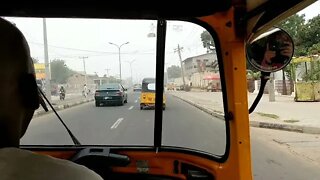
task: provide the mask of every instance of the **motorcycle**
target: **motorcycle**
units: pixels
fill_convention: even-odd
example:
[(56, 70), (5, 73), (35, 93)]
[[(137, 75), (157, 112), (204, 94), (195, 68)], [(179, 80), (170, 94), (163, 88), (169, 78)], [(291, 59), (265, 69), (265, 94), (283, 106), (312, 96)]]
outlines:
[(65, 92), (60, 92), (62, 91), (59, 92), (60, 96), (60, 100), (64, 100), (65, 98)]

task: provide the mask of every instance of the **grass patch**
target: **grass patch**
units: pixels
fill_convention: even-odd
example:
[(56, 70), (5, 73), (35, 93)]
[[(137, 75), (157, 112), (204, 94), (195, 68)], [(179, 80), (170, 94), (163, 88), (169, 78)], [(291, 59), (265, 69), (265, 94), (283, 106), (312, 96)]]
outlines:
[(279, 116), (275, 115), (276, 114), (271, 114), (259, 112), (256, 113), (259, 114), (261, 116), (262, 116), (275, 119), (279, 119)]
[(291, 123), (295, 123), (300, 121), (298, 120), (290, 119), (292, 120), (284, 120), (284, 122)]

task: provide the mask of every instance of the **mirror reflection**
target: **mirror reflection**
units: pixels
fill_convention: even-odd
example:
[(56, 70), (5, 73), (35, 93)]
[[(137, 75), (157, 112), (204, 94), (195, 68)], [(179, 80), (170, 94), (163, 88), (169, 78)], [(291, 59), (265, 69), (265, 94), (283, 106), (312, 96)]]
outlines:
[(263, 72), (273, 72), (278, 71), (282, 69), (289, 63), (292, 58), (294, 51), (293, 45), (293, 41), (289, 34), (283, 30), (278, 28), (274, 28), (274, 29), (262, 34), (255, 39), (246, 46), (247, 56), (249, 63), (255, 68)]

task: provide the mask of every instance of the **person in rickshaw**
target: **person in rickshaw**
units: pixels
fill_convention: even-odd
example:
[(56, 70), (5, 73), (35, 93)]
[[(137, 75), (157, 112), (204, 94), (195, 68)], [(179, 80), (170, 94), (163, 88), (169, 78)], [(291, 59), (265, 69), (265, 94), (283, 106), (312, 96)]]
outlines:
[(34, 66), (30, 54), (29, 48), (26, 40), (21, 32), (13, 25), (9, 22), (0, 18), (0, 61), (1, 63), (0, 70), (2, 77), (2, 88), (0, 90), (0, 163), (1, 180), (22, 179), (27, 180), (31, 179), (33, 180), (68, 179), (87, 180), (91, 179), (96, 180), (101, 180), (102, 178), (91, 170), (81, 165), (76, 164), (70, 161), (59, 159), (44, 155), (37, 154), (30, 151), (19, 148), (20, 140), (25, 133), (34, 114), (35, 110), (39, 108), (39, 90), (36, 83)]

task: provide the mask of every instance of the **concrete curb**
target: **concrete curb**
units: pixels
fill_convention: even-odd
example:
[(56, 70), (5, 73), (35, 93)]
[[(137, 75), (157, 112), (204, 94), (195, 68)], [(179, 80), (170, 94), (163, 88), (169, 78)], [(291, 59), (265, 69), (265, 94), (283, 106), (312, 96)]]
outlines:
[[(89, 102), (94, 101), (94, 98), (87, 98), (89, 99), (80, 100), (75, 102), (71, 102), (63, 105), (53, 105), (54, 109), (57, 111), (69, 108), (82, 104)], [(53, 112), (51, 108), (49, 107), (48, 106), (49, 110), (48, 112), (47, 112), (42, 109), (42, 110), (35, 111), (35, 112), (33, 117), (38, 117), (45, 114), (51, 113)]]
[(250, 126), (254, 127), (265, 128), (281, 130), (296, 132), (302, 133), (313, 134), (320, 134), (320, 128), (318, 127), (305, 126), (297, 125), (286, 124), (274, 123), (266, 122), (250, 121)]
[[(250, 121), (250, 126), (253, 127), (264, 128), (280, 130), (295, 132), (311, 134), (320, 134), (320, 128), (318, 127), (305, 126), (288, 124), (275, 123), (265, 122), (254, 121)], [(205, 107), (201, 106), (201, 105), (190, 100), (188, 100), (184, 99), (177, 95), (172, 94), (173, 96), (190, 104), (207, 113), (220, 119), (224, 121), (224, 115), (220, 113), (216, 112), (213, 111)]]
[(224, 121), (225, 119), (224, 114), (219, 113), (221, 112), (211, 110), (211, 109), (204, 107), (197, 103), (193, 102), (194, 101), (184, 99), (176, 95), (172, 94), (175, 97), (183, 101), (188, 103), (189, 104), (190, 104), (203, 111), (206, 112), (206, 113), (218, 118), (220, 120)]

